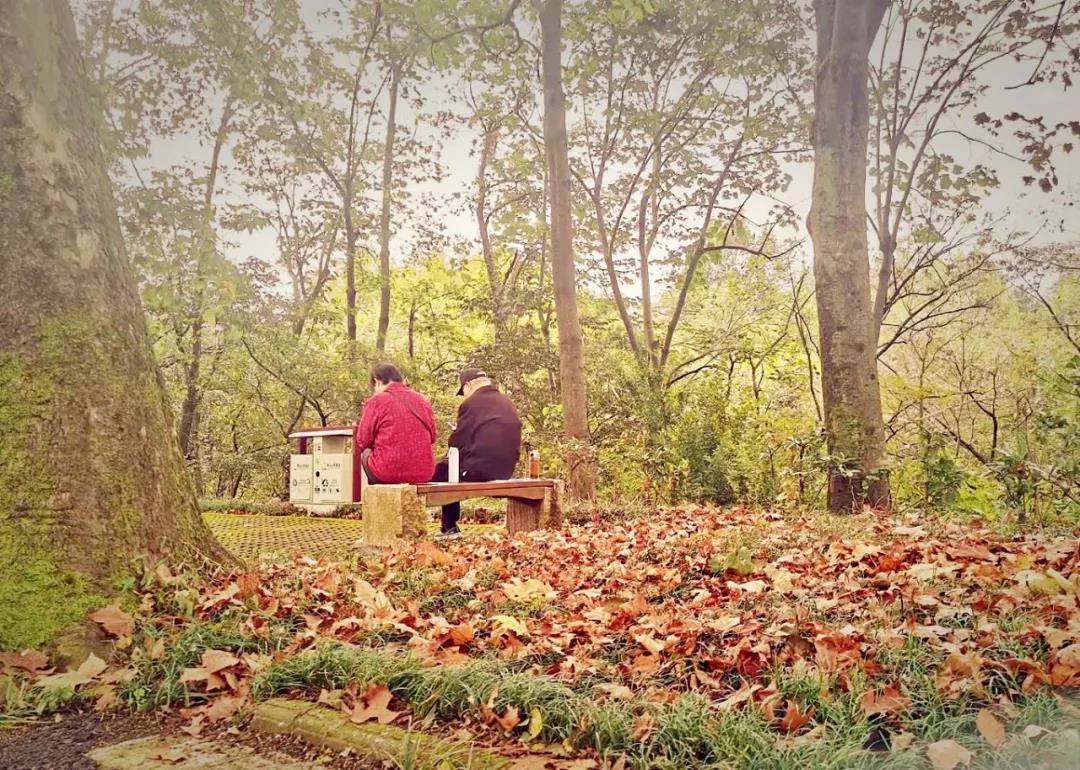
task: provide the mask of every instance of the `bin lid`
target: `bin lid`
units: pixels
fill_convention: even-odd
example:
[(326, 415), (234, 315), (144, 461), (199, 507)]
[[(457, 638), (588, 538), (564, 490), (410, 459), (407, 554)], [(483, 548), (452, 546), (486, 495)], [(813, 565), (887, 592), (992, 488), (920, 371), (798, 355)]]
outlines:
[(354, 426), (328, 426), (318, 428), (302, 429), (289, 434), (289, 439), (335, 436), (353, 436), (355, 430)]

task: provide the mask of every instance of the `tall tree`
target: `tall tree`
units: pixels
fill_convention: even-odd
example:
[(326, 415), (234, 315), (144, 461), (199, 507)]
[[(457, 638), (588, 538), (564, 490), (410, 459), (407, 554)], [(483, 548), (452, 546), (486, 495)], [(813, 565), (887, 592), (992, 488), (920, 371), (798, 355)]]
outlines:
[(224, 558), (224, 554), (200, 518), (178, 447), (120, 230), (70, 10), (66, 0), (0, 1), (0, 256), (5, 274), (0, 289), (0, 586), (0, 647), (41, 644), (102, 600), (138, 553)]
[(867, 140), (869, 122), (868, 55), (888, 5), (888, 0), (815, 0), (817, 59), (815, 83), (815, 114), (812, 136), (815, 158), (811, 208), (808, 223), (814, 249), (814, 269), (820, 333), (824, 417), (829, 456), (828, 506), (839, 512), (865, 503), (889, 505), (889, 485), (884, 466), (884, 429), (876, 360), (877, 330), (870, 293), (866, 205)]
[(574, 443), (569, 453), (569, 493), (573, 499), (591, 500), (595, 496), (596, 474), (588, 422), (583, 340), (576, 293), (576, 267), (573, 249), (573, 225), (571, 217), (572, 179), (569, 166), (566, 121), (566, 100), (563, 85), (562, 44), (562, 0), (534, 0), (541, 24), (541, 62), (544, 103), (543, 121), (549, 188), (549, 220), (552, 251), (552, 274), (559, 338), (561, 393), (566, 436)]

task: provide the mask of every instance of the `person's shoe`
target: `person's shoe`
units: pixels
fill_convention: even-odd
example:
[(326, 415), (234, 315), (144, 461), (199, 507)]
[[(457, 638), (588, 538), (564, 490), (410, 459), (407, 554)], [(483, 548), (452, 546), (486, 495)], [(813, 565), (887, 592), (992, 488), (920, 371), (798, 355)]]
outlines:
[(441, 532), (435, 536), (435, 539), (440, 541), (462, 539), (462, 534), (459, 528), (456, 526), (450, 530), (443, 532)]

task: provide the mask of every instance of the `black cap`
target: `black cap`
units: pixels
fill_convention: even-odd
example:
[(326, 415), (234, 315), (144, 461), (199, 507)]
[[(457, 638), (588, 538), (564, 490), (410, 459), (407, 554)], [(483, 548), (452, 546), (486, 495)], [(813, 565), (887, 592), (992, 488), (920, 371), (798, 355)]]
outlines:
[(464, 368), (459, 375), (459, 381), (460, 385), (456, 395), (463, 395), (464, 391), (464, 386), (469, 382), (475, 379), (489, 376), (482, 369), (476, 368)]

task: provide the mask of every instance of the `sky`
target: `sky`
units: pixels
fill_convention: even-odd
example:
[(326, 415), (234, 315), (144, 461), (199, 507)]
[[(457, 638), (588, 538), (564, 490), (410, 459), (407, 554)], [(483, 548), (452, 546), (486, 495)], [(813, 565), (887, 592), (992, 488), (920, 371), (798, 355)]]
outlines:
[[(1003, 230), (1020, 229), (1034, 233), (1034, 243), (1080, 240), (1080, 223), (1075, 204), (1080, 198), (1080, 151), (1054, 157), (1061, 185), (1049, 195), (1022, 184), (1021, 178), (1028, 170), (1018, 162), (995, 156), (987, 149), (961, 140), (950, 148), (960, 163), (987, 162), (998, 170), (1002, 184), (985, 198), (983, 208), (995, 217), (1004, 215)], [(437, 149), (437, 160), (445, 171), (443, 179), (424, 182), (413, 189), (426, 194), (438, 209), (434, 213), (446, 235), (471, 240), (479, 251), (479, 239), (468, 201), (460, 201), (460, 192), (472, 190), (476, 164), (475, 131), (460, 123)], [(1080, 101), (1074, 91), (1063, 91), (1060, 84), (1035, 86), (1017, 90), (994, 88), (981, 105), (989, 114), (1001, 114), (1014, 110), (1045, 115), (1048, 124), (1080, 118)], [(149, 158), (139, 162), (143, 167), (177, 165), (204, 165), (210, 151), (206, 143), (193, 136), (180, 136), (154, 144)], [(428, 75), (415, 84), (427, 113), (442, 109), (461, 110), (465, 83), (454, 75)], [(273, 232), (268, 230), (252, 233), (229, 233), (226, 254), (237, 263), (254, 256), (272, 263), (277, 250)], [(802, 223), (810, 207), (813, 168), (810, 162), (785, 165), (792, 179), (789, 189), (778, 196), (793, 208)], [(410, 253), (417, 234), (407, 222), (395, 221), (392, 254), (395, 262), (402, 262)], [(1023, 82), (1030, 73), (1030, 64), (1003, 63), (992, 72), (991, 80), (1002, 85)], [(401, 107), (401, 125), (411, 131), (430, 132), (430, 128), (418, 124), (412, 106)], [(317, 12), (328, 0), (309, 0), (304, 7), (317, 31), (324, 25)], [(222, 202), (242, 202), (243, 194), (228, 180), (219, 197)], [(771, 201), (761, 200), (748, 209), (752, 219), (765, 220)], [(786, 232), (785, 236), (804, 242), (804, 252), (808, 260), (810, 242), (802, 226)], [(970, 125), (970, 115), (956, 121), (956, 128)], [(624, 287), (632, 297), (639, 291), (632, 284)], [(569, 105), (571, 125), (575, 121), (574, 105)], [(231, 162), (226, 152), (226, 168)], [(578, 243), (579, 252), (586, 244)]]

